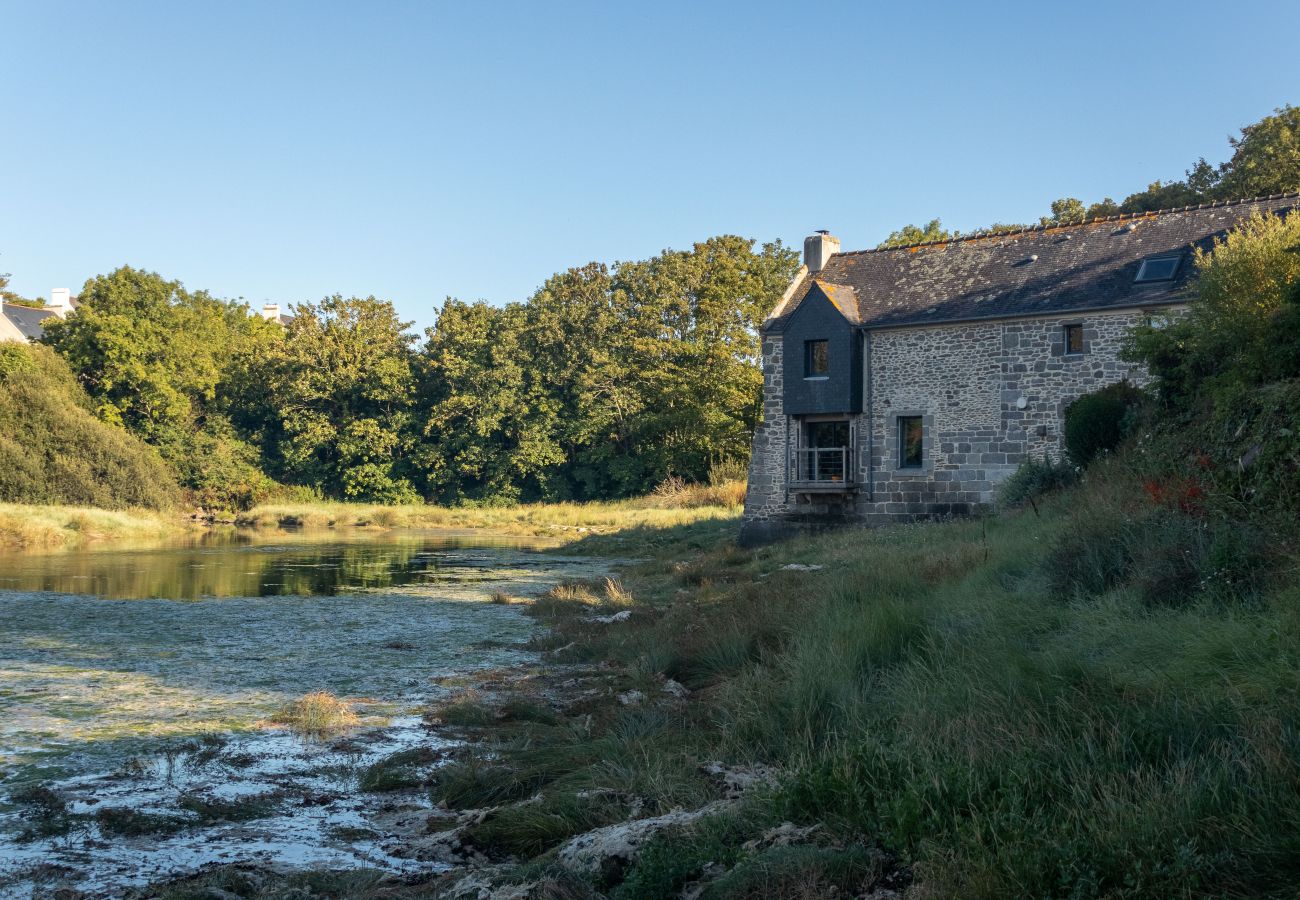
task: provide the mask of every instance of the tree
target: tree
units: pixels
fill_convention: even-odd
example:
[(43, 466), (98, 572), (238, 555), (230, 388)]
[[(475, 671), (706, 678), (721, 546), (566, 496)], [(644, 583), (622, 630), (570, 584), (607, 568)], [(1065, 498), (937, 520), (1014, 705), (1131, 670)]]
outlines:
[[(65, 359), (94, 403), (100, 419), (126, 429), (153, 446), (179, 470), (182, 485), (203, 495), (201, 502), (223, 506), (244, 505), (266, 490), (269, 484), (221, 416), (220, 397), (232, 360), (277, 340), (279, 327), (250, 315), (246, 305), (213, 297), (205, 291), (188, 292), (179, 281), (170, 281), (157, 274), (126, 266), (87, 281), (80, 294), (80, 307), (65, 320), (47, 320), (43, 340)], [(214, 478), (207, 456), (244, 461), (238, 468), (224, 467), (222, 479)], [(226, 493), (225, 477), (236, 474), (241, 501)]]
[(525, 303), (500, 307), (447, 300), (421, 352), (420, 418), (423, 443), (418, 459), (427, 495), (444, 501), (503, 502), (537, 499), (593, 499), (642, 493), (670, 475), (702, 480), (715, 462), (746, 459), (760, 403), (758, 327), (794, 275), (798, 256), (777, 243), (755, 250), (753, 241), (725, 235), (644, 261), (620, 263), (613, 273), (597, 262), (554, 275)]
[(283, 339), (268, 347), (265, 362), (250, 371), (267, 386), (259, 401), (270, 420), (257, 430), (274, 471), (289, 483), (312, 486), (328, 495), (356, 501), (397, 503), (418, 499), (409, 478), (414, 377), (412, 369), (411, 336), (404, 332), (410, 323), (400, 322), (391, 303), (371, 298), (332, 296), (318, 304), (299, 304)]
[(434, 325), (426, 331), (426, 343), (421, 356), (422, 372), (420, 396), (423, 442), (419, 458), (428, 497), (445, 502), (513, 502), (525, 497), (525, 484), (536, 483), (544, 470), (565, 460), (554, 439), (557, 405), (543, 390), (523, 341), (526, 313), (521, 303), (499, 308), (481, 302), (470, 304), (448, 298)]
[(1042, 217), (1039, 222), (1045, 226), (1050, 226), (1076, 224), (1083, 222), (1087, 216), (1087, 210), (1081, 200), (1072, 197), (1059, 199), (1051, 203), (1051, 216)]
[(1300, 377), (1300, 213), (1293, 212), (1285, 216), (1255, 215), (1229, 234), (1208, 253), (1198, 249), (1194, 258), (1199, 276), (1188, 316), (1164, 327), (1136, 328), (1128, 353), (1148, 366), (1164, 399), (1176, 405), (1187, 405), (1208, 392), (1214, 394), (1285, 378)]
[(943, 229), (940, 219), (936, 218), (931, 220), (923, 226), (908, 224), (897, 231), (892, 232), (885, 240), (878, 245), (878, 249), (911, 245), (931, 242), (952, 240), (961, 236), (960, 232)]
[(1274, 114), (1243, 128), (1240, 138), (1228, 138), (1234, 152), (1231, 159), (1221, 166), (1215, 193), (1223, 199), (1268, 195), (1300, 190), (1300, 107), (1287, 105), (1275, 110)]
[(1146, 190), (1128, 196), (1120, 205), (1120, 212), (1125, 214), (1145, 212), (1192, 205), (1202, 202), (1207, 199), (1185, 182), (1179, 181), (1164, 183), (1158, 180), (1151, 183)]
[(619, 264), (615, 276), (615, 289), (631, 330), (630, 359), (642, 405), (631, 440), (635, 465), (628, 468), (626, 491), (644, 490), (670, 475), (701, 481), (715, 462), (746, 458), (761, 406), (762, 374), (759, 365), (759, 327), (791, 280), (798, 263), (797, 254), (778, 243), (766, 244), (756, 253), (751, 240), (723, 235), (695, 245), (691, 251), (666, 251), (649, 261)]

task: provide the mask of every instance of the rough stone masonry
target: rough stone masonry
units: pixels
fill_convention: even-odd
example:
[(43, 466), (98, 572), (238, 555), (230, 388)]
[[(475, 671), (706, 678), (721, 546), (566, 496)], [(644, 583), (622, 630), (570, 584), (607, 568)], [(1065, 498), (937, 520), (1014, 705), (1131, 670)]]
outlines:
[(1142, 385), (1147, 373), (1120, 356), (1125, 336), (1139, 323), (1159, 322), (1186, 309), (1197, 247), (1205, 250), (1249, 215), (1282, 213), (1296, 208), (1299, 194), (1100, 219), (1074, 226), (1048, 227), (884, 250), (840, 254), (838, 240), (821, 231), (805, 241), (805, 265), (763, 327), (763, 417), (753, 440), (742, 541), (755, 544), (806, 526), (848, 522), (879, 524), (966, 514), (993, 501), (998, 485), (1027, 458), (1060, 458), (1064, 409), (1080, 395), (1123, 380)]

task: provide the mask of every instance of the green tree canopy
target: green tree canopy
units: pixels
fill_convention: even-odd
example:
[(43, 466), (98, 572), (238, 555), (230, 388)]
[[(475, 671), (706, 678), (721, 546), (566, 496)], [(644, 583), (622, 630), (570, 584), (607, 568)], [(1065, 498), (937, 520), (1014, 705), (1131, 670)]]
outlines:
[(878, 245), (878, 249), (910, 245), (930, 242), (951, 240), (961, 236), (960, 232), (947, 230), (943, 227), (940, 219), (936, 218), (931, 220), (923, 226), (908, 224), (896, 231), (890, 233), (888, 237)]
[(1198, 250), (1194, 259), (1199, 275), (1189, 315), (1179, 320), (1135, 330), (1128, 352), (1148, 366), (1164, 399), (1182, 406), (1207, 392), (1218, 393), (1300, 375), (1300, 213), (1292, 212), (1285, 217), (1256, 215), (1229, 234), (1208, 253)]
[(252, 366), (249, 375), (265, 385), (257, 400), (267, 418), (258, 430), (274, 472), (289, 483), (315, 487), (325, 494), (351, 500), (378, 502), (408, 502), (417, 498), (409, 478), (411, 439), (411, 411), (414, 381), (409, 323), (400, 321), (391, 303), (375, 299), (333, 295), (316, 304), (298, 304), (284, 338), (268, 347), (264, 363)]
[[(87, 281), (80, 294), (80, 307), (64, 321), (48, 320), (43, 340), (65, 359), (91, 398), (98, 416), (154, 445), (179, 471), (183, 485), (202, 494), (202, 502), (221, 506), (247, 505), (270, 486), (253, 461), (255, 455), (231, 432), (221, 413), (223, 389), (233, 360), (256, 354), (279, 338), (277, 326), (250, 315), (246, 304), (215, 298), (205, 291), (190, 292), (178, 281), (170, 281), (157, 274), (126, 266)], [(212, 459), (241, 460), (240, 464), (213, 470)], [(237, 490), (244, 499), (237, 501), (226, 489)], [(208, 454), (196, 453), (196, 446), (206, 447)]]

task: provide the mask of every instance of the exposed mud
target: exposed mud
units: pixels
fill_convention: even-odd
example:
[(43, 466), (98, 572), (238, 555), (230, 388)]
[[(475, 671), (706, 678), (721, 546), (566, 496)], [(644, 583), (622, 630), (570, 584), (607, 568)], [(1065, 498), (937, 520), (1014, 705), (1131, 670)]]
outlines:
[[(537, 553), (525, 546), (464, 547), (421, 536), (394, 547), (393, 541), (351, 542), (338, 554), (301, 540), (166, 552), (164, 559), (133, 551), (130, 566), (95, 553), (67, 554), (17, 566), (0, 557), (0, 578), (28, 589), (0, 591), (0, 896), (30, 896), (66, 886), (101, 897), (219, 863), (242, 862), (427, 873), (446, 866), (411, 841), (410, 822), (424, 826), (433, 811), (424, 793), (361, 790), (369, 766), (400, 751), (421, 747), (419, 765), (434, 766), (458, 743), (453, 735), (420, 716), (456, 689), (456, 681), (504, 668), (507, 681), (537, 661), (525, 645), (536, 627), (518, 606), (488, 602), (494, 593), (530, 597), (563, 578), (604, 574), (612, 562)], [(328, 690), (349, 701), (364, 724), (327, 740), (309, 740), (264, 724), (280, 704), (311, 690)], [(228, 583), (233, 595), (199, 599), (106, 599), (126, 595), (154, 598), (165, 591), (146, 577), (151, 562), (165, 568), (177, 595), (194, 592), (193, 571), (176, 583), (176, 572), (188, 566), (208, 571), (205, 590)], [(269, 596), (247, 596), (251, 582), (219, 574), (233, 565), (254, 574)], [(325, 594), (282, 594), (304, 569)], [(31, 591), (33, 576), (56, 589)], [(86, 593), (70, 593), (69, 582), (85, 584)]]

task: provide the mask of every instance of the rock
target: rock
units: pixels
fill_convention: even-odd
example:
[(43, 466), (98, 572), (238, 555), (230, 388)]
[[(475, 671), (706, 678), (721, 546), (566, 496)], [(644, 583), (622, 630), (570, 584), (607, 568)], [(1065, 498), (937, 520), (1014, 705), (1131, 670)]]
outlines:
[(690, 691), (683, 685), (675, 680), (670, 678), (665, 681), (661, 688), (662, 691), (678, 699), (684, 699), (689, 695)]
[(620, 872), (631, 862), (642, 847), (655, 836), (665, 831), (685, 827), (704, 817), (734, 806), (733, 801), (718, 801), (695, 810), (674, 810), (666, 814), (650, 818), (638, 819), (599, 828), (573, 838), (558, 851), (556, 859), (561, 866), (581, 875), (610, 878)]
[(783, 847), (806, 843), (810, 836), (821, 829), (821, 824), (816, 824), (802, 827), (790, 822), (785, 822), (768, 830), (759, 838), (745, 842), (742, 846), (744, 850), (755, 851), (775, 847)]
[(618, 699), (619, 703), (624, 706), (629, 706), (638, 705), (645, 701), (646, 698), (644, 693), (638, 690), (632, 690), (618, 694)]
[(825, 567), (819, 564), (807, 564), (791, 563), (779, 567), (783, 571), (819, 571)]
[(612, 624), (627, 621), (631, 616), (631, 610), (624, 610), (607, 616), (586, 617), (583, 621), (591, 623), (606, 624)]
[(754, 787), (774, 784), (776, 777), (776, 771), (764, 766), (742, 767), (729, 767), (720, 762), (712, 762), (702, 767), (702, 771), (720, 778), (726, 789), (727, 799), (735, 799)]
[(1243, 472), (1252, 466), (1258, 459), (1262, 452), (1262, 445), (1256, 444), (1247, 450), (1238, 460), (1240, 470)]
[(208, 887), (203, 895), (204, 900), (243, 900), (240, 896), (231, 892), (215, 887)]

